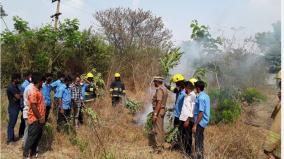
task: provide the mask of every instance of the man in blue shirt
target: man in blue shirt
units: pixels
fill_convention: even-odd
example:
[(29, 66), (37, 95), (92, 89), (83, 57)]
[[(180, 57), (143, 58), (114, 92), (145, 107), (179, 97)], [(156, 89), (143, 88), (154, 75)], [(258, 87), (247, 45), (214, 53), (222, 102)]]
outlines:
[(59, 108), (57, 122), (57, 130), (60, 132), (62, 128), (66, 123), (70, 121), (71, 109), (71, 90), (69, 86), (72, 80), (71, 77), (67, 76), (64, 80), (64, 83), (59, 87), (58, 92)]
[(14, 132), (14, 128), (16, 124), (18, 116), (20, 109), (20, 97), (21, 99), (20, 90), (17, 84), (20, 84), (20, 75), (18, 74), (13, 74), (11, 83), (7, 88), (7, 95), (9, 103), (8, 106), (8, 110), (9, 118), (7, 131), (8, 139), (7, 144), (11, 144), (15, 141)]
[(205, 84), (203, 81), (197, 81), (195, 84), (196, 90), (198, 94), (196, 101), (195, 109), (194, 114), (194, 121), (195, 121), (194, 125), (192, 129), (192, 132), (195, 133), (195, 147), (197, 155), (196, 155), (198, 159), (203, 159), (204, 157), (204, 134), (204, 130), (208, 124), (209, 123), (210, 115), (210, 97), (204, 92)]
[(50, 84), (50, 85), (54, 91), (55, 92), (54, 97), (53, 110), (54, 114), (56, 114), (58, 110), (56, 109), (58, 109), (59, 101), (59, 97), (58, 90), (63, 83), (64, 81), (65, 75), (61, 73), (58, 74), (59, 79)]
[(30, 72), (27, 72), (24, 74), (25, 78), (24, 82), (22, 83), (20, 87), (21, 93), (21, 109), (20, 109), (22, 113), (21, 117), (21, 121), (19, 131), (19, 138), (22, 138), (24, 134), (25, 128), (26, 127), (24, 118), (23, 117), (23, 111), (24, 105), (23, 98), (23, 94), (25, 90), (25, 89), (30, 83), (32, 79), (31, 78), (32, 76)]
[(50, 73), (46, 73), (44, 80), (44, 83), (42, 85), (42, 90), (41, 90), (44, 97), (45, 104), (46, 108), (45, 121), (49, 120), (48, 119), (49, 113), (50, 113), (51, 105), (51, 90), (52, 88), (50, 84), (52, 80), (52, 75)]

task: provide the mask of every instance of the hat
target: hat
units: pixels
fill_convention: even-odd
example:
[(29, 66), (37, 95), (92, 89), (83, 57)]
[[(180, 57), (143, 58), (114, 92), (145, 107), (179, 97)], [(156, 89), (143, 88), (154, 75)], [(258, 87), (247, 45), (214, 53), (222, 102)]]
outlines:
[(160, 76), (154, 76), (153, 79), (153, 81), (158, 81), (163, 82), (164, 78)]

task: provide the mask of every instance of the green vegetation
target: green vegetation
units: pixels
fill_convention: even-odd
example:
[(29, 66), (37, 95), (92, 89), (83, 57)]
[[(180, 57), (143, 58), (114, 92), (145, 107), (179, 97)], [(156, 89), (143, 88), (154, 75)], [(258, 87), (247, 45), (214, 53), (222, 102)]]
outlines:
[(209, 94), (211, 101), (210, 119), (210, 123), (214, 123), (216, 124), (220, 122), (227, 123), (232, 123), (238, 120), (241, 114), (242, 108), (241, 110), (241, 105), (238, 98), (238, 93), (232, 89), (224, 89), (220, 90), (216, 89), (211, 89), (213, 90), (210, 90), (208, 94)]
[(141, 103), (135, 100), (128, 98), (127, 97), (125, 107), (128, 109), (131, 114), (135, 114), (139, 111), (140, 111), (142, 107)]
[(168, 130), (167, 135), (165, 137), (165, 141), (169, 143), (173, 143), (173, 142), (177, 141), (178, 137), (178, 131), (179, 133), (178, 127), (172, 127), (172, 128)]
[(148, 135), (149, 134), (151, 134), (153, 127), (153, 114), (155, 113), (151, 112), (147, 115), (145, 126), (144, 124), (144, 133)]
[(248, 104), (252, 104), (256, 102), (264, 101), (267, 98), (259, 92), (254, 88), (247, 88), (241, 95), (242, 100), (246, 101)]
[(171, 70), (174, 66), (178, 65), (180, 59), (183, 53), (183, 52), (180, 51), (180, 48), (175, 48), (171, 50), (170, 51), (170, 52), (165, 55), (165, 56), (160, 59), (160, 61), (163, 73), (166, 76), (170, 75), (169, 74), (170, 68)]

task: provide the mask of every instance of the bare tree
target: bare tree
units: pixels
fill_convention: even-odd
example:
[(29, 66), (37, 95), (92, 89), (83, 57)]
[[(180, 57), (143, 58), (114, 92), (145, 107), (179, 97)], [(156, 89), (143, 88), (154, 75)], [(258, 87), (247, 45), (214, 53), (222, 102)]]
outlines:
[(98, 11), (94, 16), (99, 23), (102, 28), (102, 32), (106, 37), (109, 42), (114, 45), (119, 54), (123, 54), (127, 50), (130, 48), (136, 48), (140, 49), (147, 48), (156, 48), (165, 49), (169, 48), (172, 44), (170, 40), (172, 36), (170, 30), (166, 29), (162, 20), (161, 17), (157, 17), (152, 15), (151, 11), (143, 11), (142, 9), (132, 10), (130, 8), (124, 9), (126, 8), (112, 8), (102, 11)]

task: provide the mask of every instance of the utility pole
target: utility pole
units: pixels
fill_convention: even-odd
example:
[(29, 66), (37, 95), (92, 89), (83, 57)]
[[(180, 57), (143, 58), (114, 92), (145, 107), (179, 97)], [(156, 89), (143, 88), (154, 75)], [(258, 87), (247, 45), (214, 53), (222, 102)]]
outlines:
[(61, 14), (59, 10), (60, 8), (60, 0), (52, 0), (52, 4), (53, 3), (57, 1), (57, 4), (56, 13), (51, 16), (51, 18), (54, 18), (55, 20), (54, 27), (56, 31), (57, 29), (59, 17), (62, 13)]
[(3, 17), (4, 17), (8, 16), (3, 8), (2, 4), (0, 4), (0, 16), (3, 22), (6, 27), (7, 30), (9, 30), (7, 25)]

